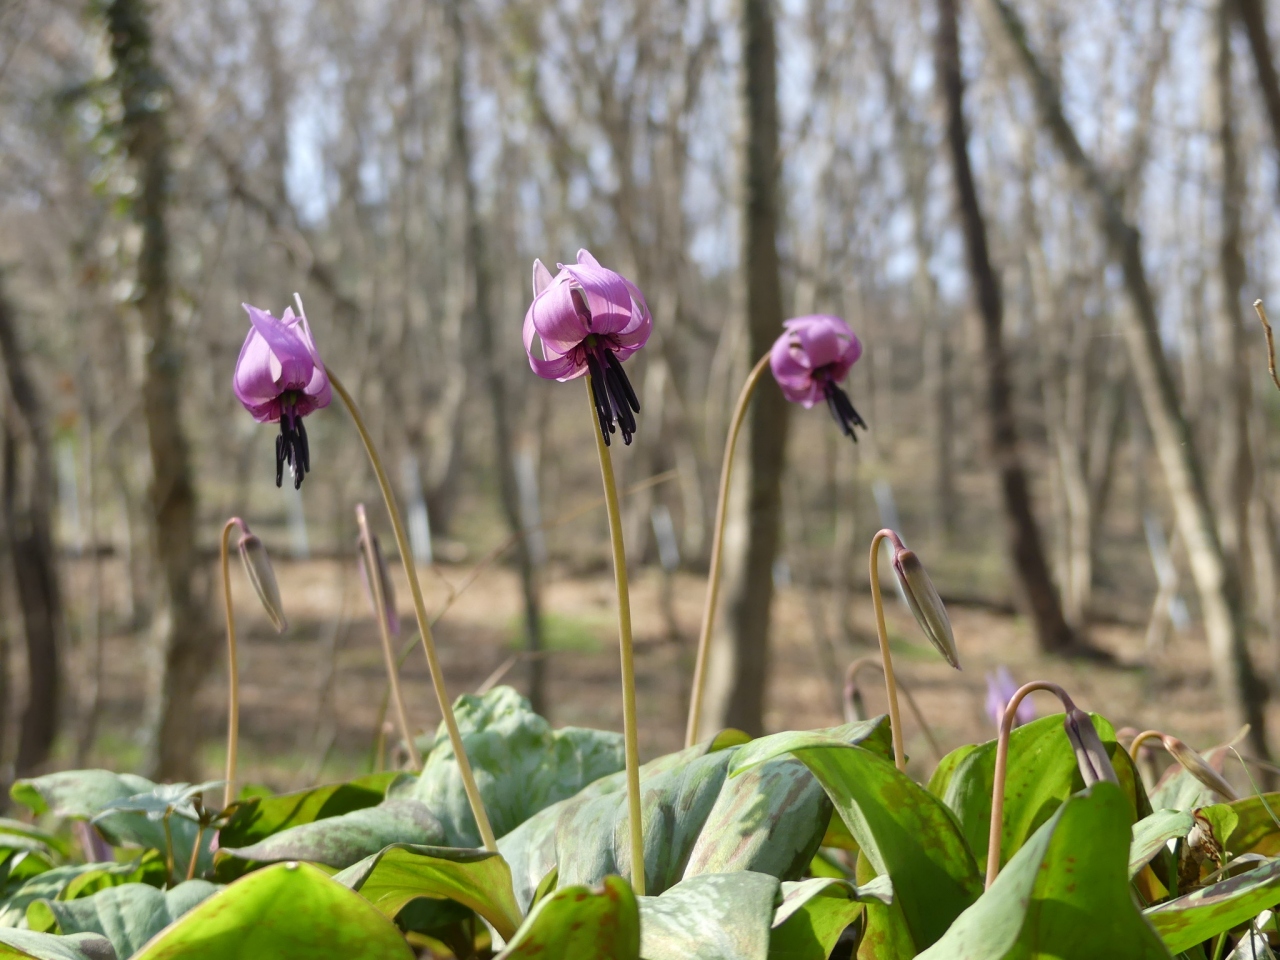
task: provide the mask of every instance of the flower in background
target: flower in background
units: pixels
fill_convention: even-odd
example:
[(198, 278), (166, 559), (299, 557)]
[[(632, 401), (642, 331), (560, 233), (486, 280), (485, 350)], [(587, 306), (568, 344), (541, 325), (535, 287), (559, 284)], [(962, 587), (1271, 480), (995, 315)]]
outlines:
[(306, 415), (329, 404), (331, 397), (330, 382), (316, 348), (299, 298), (295, 297), (298, 313), (287, 307), (278, 320), (271, 313), (243, 303), (252, 324), (236, 364), (233, 385), (236, 396), (259, 423), (280, 423), (281, 431), (276, 443), (276, 484), (281, 487), (284, 463), (290, 464), (295, 488), (299, 488), (310, 467), (308, 442), (303, 420)]
[[(620, 428), (626, 445), (632, 441), (640, 405), (621, 363), (647, 343), (653, 322), (643, 295), (633, 283), (618, 273), (602, 267), (587, 250), (579, 250), (576, 264), (559, 264), (555, 278), (540, 260), (535, 260), (533, 270), (534, 299), (526, 314), (523, 330), (524, 344), (532, 370), (543, 378), (567, 381), (588, 373), (602, 437), (607, 445), (614, 430)], [(534, 337), (540, 338), (542, 358), (536, 355)]]
[[(999, 665), (995, 673), (988, 673), (986, 677), (987, 686), (986, 711), (995, 726), (999, 728), (1006, 706), (1020, 687), (1006, 666)], [(1030, 697), (1024, 697), (1015, 711), (1014, 727), (1025, 724), (1035, 719), (1035, 709)]]
[(775, 341), (769, 362), (774, 376), (787, 400), (811, 408), (822, 398), (845, 435), (856, 441), (855, 427), (868, 428), (839, 384), (862, 354), (861, 342), (843, 319), (830, 315), (808, 315), (784, 321), (784, 333)]

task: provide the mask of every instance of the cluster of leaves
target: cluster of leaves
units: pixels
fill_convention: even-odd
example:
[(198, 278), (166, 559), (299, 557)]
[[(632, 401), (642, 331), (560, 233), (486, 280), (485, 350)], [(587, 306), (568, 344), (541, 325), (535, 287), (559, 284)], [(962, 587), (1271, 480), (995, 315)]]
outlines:
[(476, 833), (447, 738), (437, 738), (421, 775), (386, 774), (279, 796), (252, 789), (228, 811), (206, 812), (197, 799), (207, 786), (163, 785), (102, 770), (72, 771), (18, 782), (11, 795), (52, 829), (0, 819), (0, 956), (46, 960), (155, 960), (180, 957), (409, 958), (422, 945), (457, 956), (591, 960), (824, 960), (835, 952), (868, 960), (1221, 957), (1234, 930), (1236, 958), (1270, 956), (1258, 915), (1280, 901), (1280, 794), (1216, 804), (1192, 778), (1179, 774), (1149, 796), (1106, 720), (1092, 718), (1120, 779), (1085, 788), (1059, 717), (1044, 718), (1012, 732), (999, 877), (983, 892), (996, 744), (967, 745), (945, 757), (925, 787), (894, 768), (885, 717), (821, 731), (789, 732), (753, 740), (735, 730), (642, 767), (647, 896), (636, 897), (627, 880), (630, 847), (619, 735), (575, 728), (554, 731), (509, 687), (458, 701), (458, 721), (499, 840), (499, 853), (476, 849)]

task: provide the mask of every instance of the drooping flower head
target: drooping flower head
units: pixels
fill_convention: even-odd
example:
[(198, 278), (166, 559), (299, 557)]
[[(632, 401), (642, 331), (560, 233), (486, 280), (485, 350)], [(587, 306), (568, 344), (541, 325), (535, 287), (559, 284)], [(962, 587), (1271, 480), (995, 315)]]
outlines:
[[(995, 673), (988, 672), (986, 677), (987, 691), (985, 704), (987, 713), (995, 726), (999, 728), (1007, 705), (1019, 689), (1019, 685), (1005, 665), (1000, 664)], [(1035, 719), (1036, 713), (1034, 705), (1030, 697), (1024, 697), (1016, 708), (1014, 726), (1028, 723)]]
[(818, 314), (790, 319), (784, 322), (784, 332), (775, 342), (771, 352), (770, 367), (786, 399), (811, 409), (821, 398), (825, 400), (832, 415), (845, 434), (856, 441), (855, 426), (866, 429), (866, 425), (839, 384), (862, 354), (861, 342), (844, 320), (835, 316)]
[(308, 442), (303, 417), (330, 404), (331, 386), (315, 345), (299, 298), (295, 295), (298, 313), (287, 306), (279, 320), (268, 312), (243, 303), (252, 324), (236, 364), (233, 385), (236, 396), (259, 423), (280, 423), (281, 431), (276, 443), (276, 485), (281, 487), (284, 463), (290, 464), (295, 488), (299, 488), (310, 467)]
[[(634, 284), (620, 274), (602, 267), (586, 249), (578, 251), (576, 264), (559, 264), (555, 278), (539, 259), (533, 263), (533, 300), (524, 319), (523, 337), (531, 368), (542, 378), (569, 381), (588, 373), (602, 436), (607, 445), (614, 430), (619, 428), (627, 445), (636, 431), (635, 414), (640, 411), (640, 404), (621, 363), (646, 344), (652, 328), (652, 317), (642, 294)], [(535, 352), (534, 336), (541, 340), (541, 358)]]

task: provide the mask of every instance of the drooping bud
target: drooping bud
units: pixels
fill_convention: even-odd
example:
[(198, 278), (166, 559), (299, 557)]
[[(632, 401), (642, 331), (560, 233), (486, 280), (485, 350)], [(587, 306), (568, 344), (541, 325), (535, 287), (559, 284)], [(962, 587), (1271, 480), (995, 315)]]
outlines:
[(253, 586), (268, 617), (278, 633), (283, 633), (289, 625), (283, 611), (281, 596), (275, 575), (265, 547), (259, 538), (242, 525), (244, 532), (238, 542), (238, 550), (246, 573)]
[(1217, 793), (1228, 802), (1238, 800), (1238, 794), (1222, 776), (1210, 766), (1206, 759), (1184, 742), (1170, 735), (1163, 735), (1161, 739), (1166, 750), (1183, 768), (1202, 784)]
[[(369, 531), (363, 505), (357, 504), (357, 517), (360, 530), (357, 560), (367, 596), (376, 616), (384, 617), (391, 635), (399, 637), (400, 633), (400, 621), (397, 611), (393, 584), (376, 535)], [(378, 578), (383, 605), (381, 613), (377, 607), (378, 592), (372, 579), (375, 574)], [(375, 570), (371, 571), (367, 557), (371, 556)]]
[(1066, 712), (1063, 726), (1076, 756), (1078, 767), (1087, 787), (1101, 780), (1118, 783), (1118, 779), (1107, 752), (1098, 735), (1088, 714), (1076, 707), (1073, 707)]
[(922, 563), (914, 552), (906, 548), (895, 533), (891, 538), (894, 546), (893, 568), (911, 611), (926, 636), (948, 663), (957, 669), (961, 669), (953, 632), (945, 607)]

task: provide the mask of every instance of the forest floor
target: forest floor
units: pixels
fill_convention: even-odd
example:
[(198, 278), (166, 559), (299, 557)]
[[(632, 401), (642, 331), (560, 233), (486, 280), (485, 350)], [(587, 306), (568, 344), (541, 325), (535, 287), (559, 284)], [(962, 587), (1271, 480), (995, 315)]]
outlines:
[[(242, 576), (232, 573), (241, 637), (242, 706), (241, 777), (281, 791), (367, 772), (386, 683), (379, 640), (354, 566), (329, 559), (276, 564), (291, 626), (283, 637), (275, 636)], [(1223, 723), (1201, 637), (1176, 634), (1162, 654), (1145, 662), (1140, 625), (1101, 625), (1090, 631), (1091, 642), (1115, 655), (1115, 665), (1040, 657), (1024, 618), (986, 608), (954, 604), (950, 609), (964, 671), (954, 671), (933, 652), (890, 587), (886, 594), (892, 645), (900, 681), (914, 694), (943, 751), (994, 736), (994, 728), (984, 709), (987, 672), (1004, 663), (1018, 680), (1051, 679), (1064, 685), (1082, 707), (1105, 714), (1117, 726), (1160, 727), (1203, 749), (1223, 739)], [(844, 668), (851, 660), (876, 653), (869, 593), (854, 594), (850, 614), (852, 642), (838, 640), (832, 598), (822, 591), (788, 587), (780, 590), (775, 606), (766, 721), (768, 730), (815, 728), (839, 723)], [(553, 724), (622, 729), (613, 585), (611, 575), (575, 576), (549, 571), (545, 591), (547, 712)], [(681, 747), (705, 580), (681, 573), (665, 585), (659, 572), (644, 569), (632, 579), (641, 753), (646, 759)], [(521, 641), (519, 583), (511, 570), (495, 566), (482, 571), (439, 621), (435, 633), (450, 695), (473, 691), (504, 665), (511, 667), (502, 681), (524, 689), (527, 661), (510, 662)], [(136, 634), (105, 637), (101, 717), (96, 745), (84, 762), (127, 770), (141, 755), (133, 738), (142, 709), (144, 643)], [(209, 778), (219, 777), (224, 748), (226, 672), (222, 641), (215, 640), (209, 679), (195, 705), (206, 744), (203, 762)], [(410, 652), (403, 670), (405, 696), (414, 728), (433, 731), (440, 720), (421, 647)], [(449, 594), (443, 582), (461, 584), (471, 568), (444, 566), (421, 574), (429, 610), (439, 611)], [(925, 778), (936, 760), (916, 720), (906, 713), (903, 721), (914, 774)], [(860, 674), (866, 707), (872, 714), (885, 711), (885, 699), (878, 669)], [(89, 657), (83, 647), (70, 655), (73, 697), (88, 689)], [(415, 635), (406, 584), (397, 576), (398, 605), (406, 638)], [(1264, 674), (1275, 671), (1272, 650), (1258, 650), (1257, 661)], [(1047, 699), (1036, 703), (1042, 712), (1057, 712)]]

